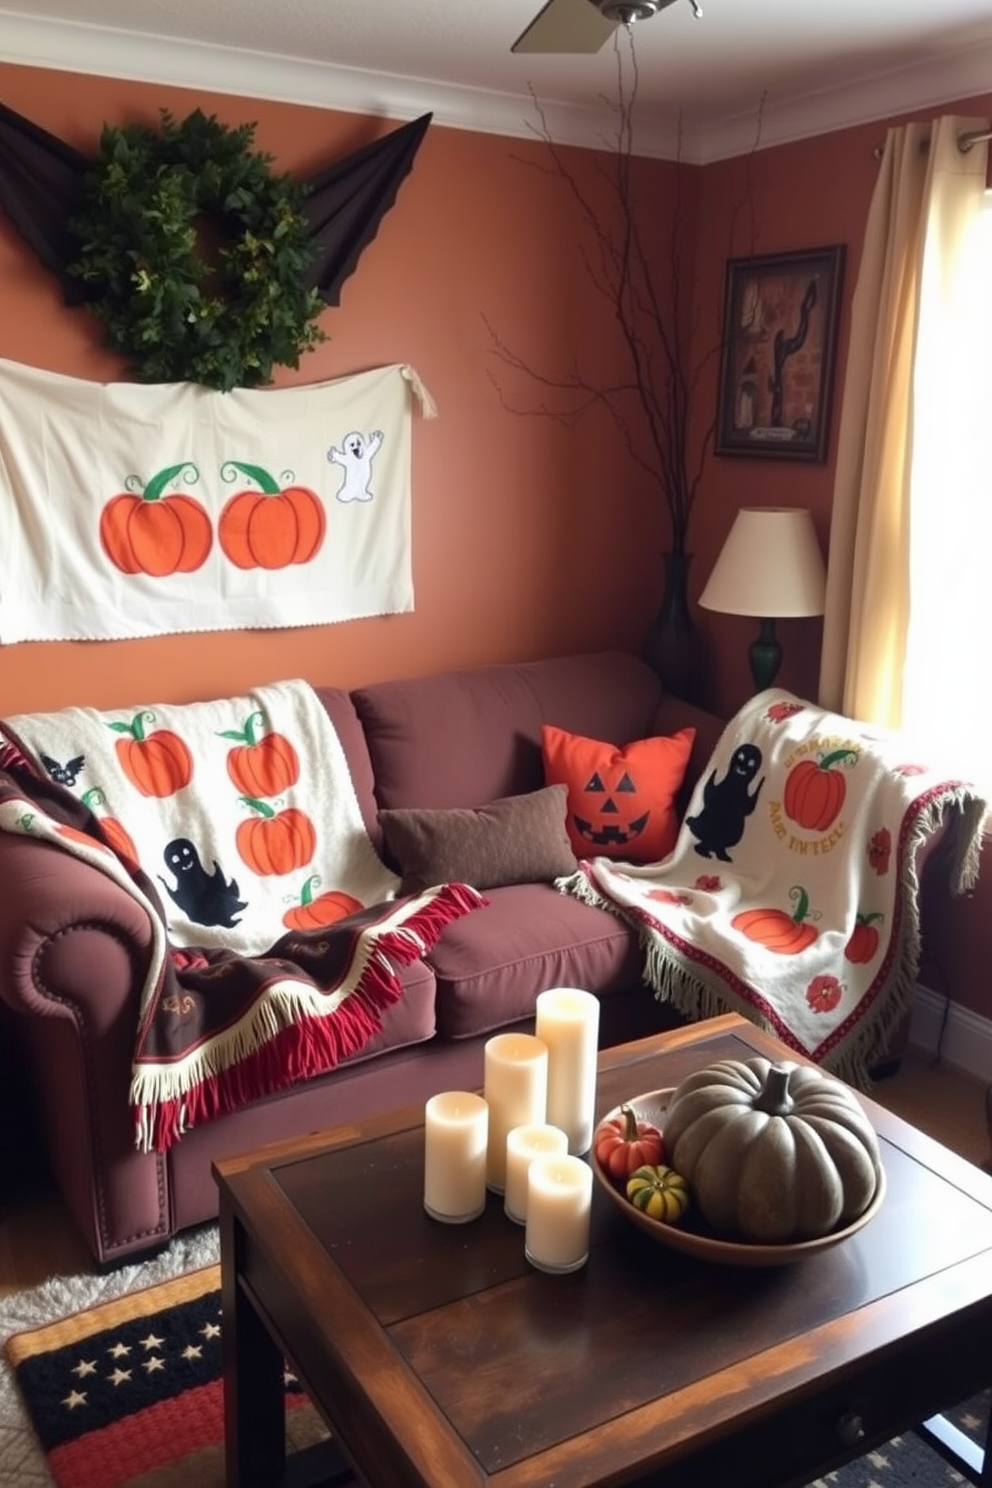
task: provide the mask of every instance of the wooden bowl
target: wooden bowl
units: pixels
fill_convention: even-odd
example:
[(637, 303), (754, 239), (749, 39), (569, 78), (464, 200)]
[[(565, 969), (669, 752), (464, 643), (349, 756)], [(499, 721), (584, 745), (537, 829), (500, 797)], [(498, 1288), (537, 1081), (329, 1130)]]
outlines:
[[(763, 1267), (791, 1264), (843, 1242), (868, 1224), (878, 1211), (884, 1199), (885, 1187), (884, 1171), (880, 1170), (876, 1192), (868, 1208), (853, 1222), (814, 1239), (780, 1244), (755, 1243), (721, 1238), (707, 1224), (705, 1220), (691, 1205), (678, 1225), (667, 1223), (647, 1215), (628, 1200), (595, 1158), (595, 1143), (589, 1159), (597, 1184), (620, 1214), (654, 1241), (703, 1261), (734, 1266)], [(664, 1115), (674, 1091), (673, 1086), (632, 1097), (623, 1103), (634, 1109), (639, 1120), (647, 1121), (664, 1130)], [(604, 1120), (620, 1118), (618, 1107), (608, 1113)]]

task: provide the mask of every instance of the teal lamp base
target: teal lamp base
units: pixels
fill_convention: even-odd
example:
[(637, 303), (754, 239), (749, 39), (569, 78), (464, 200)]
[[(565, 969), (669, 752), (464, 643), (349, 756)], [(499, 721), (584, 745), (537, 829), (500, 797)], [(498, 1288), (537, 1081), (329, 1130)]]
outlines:
[(759, 633), (749, 649), (749, 663), (756, 692), (761, 692), (772, 686), (782, 660), (783, 652), (775, 632), (775, 623), (773, 619), (761, 619)]

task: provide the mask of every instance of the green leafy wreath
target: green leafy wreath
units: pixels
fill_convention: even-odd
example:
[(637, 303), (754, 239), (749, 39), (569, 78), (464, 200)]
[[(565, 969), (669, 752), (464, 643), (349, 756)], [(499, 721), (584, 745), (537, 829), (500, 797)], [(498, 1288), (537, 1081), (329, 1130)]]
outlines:
[(179, 123), (163, 109), (159, 131), (141, 125), (105, 126), (101, 136), (101, 158), (84, 178), (82, 205), (70, 226), (81, 248), (68, 270), (86, 286), (87, 305), (104, 323), (106, 344), (129, 357), (132, 374), (143, 382), (189, 381), (223, 391), (269, 383), (274, 364), (298, 367), (300, 355), (327, 338), (314, 322), (324, 308), (319, 292), (305, 281), (314, 250), (303, 206), (305, 190), (288, 175), (270, 172), (271, 156), (252, 149), (255, 125), (228, 127), (198, 110)]

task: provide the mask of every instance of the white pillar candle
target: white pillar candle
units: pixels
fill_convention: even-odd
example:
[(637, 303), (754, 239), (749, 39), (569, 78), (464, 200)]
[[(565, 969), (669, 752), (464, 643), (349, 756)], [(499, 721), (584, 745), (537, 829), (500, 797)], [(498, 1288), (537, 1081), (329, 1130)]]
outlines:
[(548, 1047), (532, 1034), (508, 1033), (489, 1038), (484, 1048), (484, 1096), (489, 1108), (489, 1125), (487, 1167), (487, 1185), (493, 1191), (503, 1193), (505, 1185), (507, 1135), (514, 1126), (544, 1123), (546, 1118)]
[(461, 1223), (474, 1219), (484, 1211), (486, 1196), (486, 1159), (488, 1132), (488, 1110), (485, 1100), (477, 1094), (466, 1092), (444, 1092), (430, 1098), (425, 1105), (425, 1151), (424, 1208), (432, 1218), (449, 1223)]
[(548, 1047), (547, 1122), (564, 1129), (568, 1137), (568, 1151), (575, 1156), (590, 1151), (593, 1136), (599, 1024), (599, 1000), (585, 990), (561, 987), (546, 990), (537, 996), (535, 1033)]
[(537, 1155), (563, 1155), (567, 1153), (567, 1134), (559, 1128), (545, 1124), (515, 1126), (507, 1135), (504, 1209), (509, 1218), (519, 1224), (525, 1223), (527, 1203), (527, 1176), (530, 1164)]
[(585, 1264), (588, 1254), (592, 1191), (592, 1169), (580, 1158), (566, 1154), (555, 1156), (538, 1156), (529, 1164), (525, 1242), (525, 1257), (535, 1268), (550, 1272), (570, 1272)]

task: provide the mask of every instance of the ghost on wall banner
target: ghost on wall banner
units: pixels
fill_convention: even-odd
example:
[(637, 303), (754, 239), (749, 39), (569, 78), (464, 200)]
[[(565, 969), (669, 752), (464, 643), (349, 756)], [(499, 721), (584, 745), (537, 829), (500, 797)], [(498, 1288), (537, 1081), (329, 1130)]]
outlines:
[(411, 529), (411, 419), (415, 407), (427, 418), (437, 411), (412, 366), (400, 364), (304, 387), (215, 392), (190, 384), (91, 383), (0, 360), (0, 548), (5, 556), (0, 583), (0, 643), (34, 640), (115, 639), (200, 631), (307, 626), (412, 610)]

